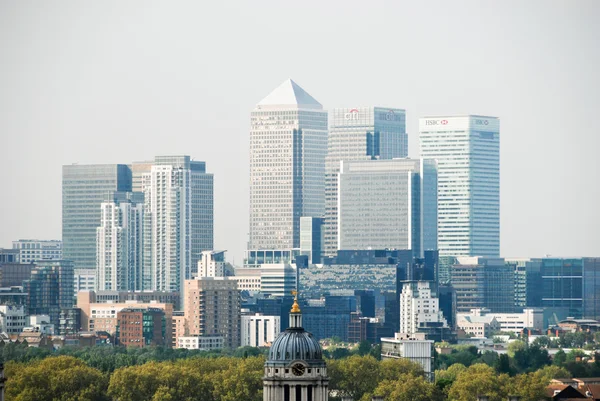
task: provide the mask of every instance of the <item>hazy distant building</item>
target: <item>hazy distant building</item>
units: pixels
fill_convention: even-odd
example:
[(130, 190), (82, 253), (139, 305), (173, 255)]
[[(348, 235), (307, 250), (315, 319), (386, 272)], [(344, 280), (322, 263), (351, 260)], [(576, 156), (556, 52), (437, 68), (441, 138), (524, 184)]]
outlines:
[(298, 248), (300, 244), (300, 217), (305, 216), (318, 217), (324, 214), (324, 187), (325, 159), (327, 151), (327, 113), (319, 103), (292, 80), (287, 80), (257, 104), (251, 115), (250, 146), (250, 216), (249, 249), (287, 249)]
[(426, 159), (436, 159), (438, 164), (438, 248), (441, 256), (473, 256), (498, 257), (500, 250), (500, 195), (499, 120), (495, 117), (469, 115), (456, 117), (442, 116), (421, 118), (419, 122), (420, 140), (420, 156)]
[(192, 161), (189, 156), (157, 156), (149, 172), (142, 173), (142, 183), (145, 204), (144, 211), (143, 288), (164, 291), (177, 291), (183, 288), (183, 282), (191, 277), (195, 270), (202, 251), (213, 249), (213, 222), (214, 216), (213, 175), (206, 173), (206, 162)]
[(331, 114), (331, 125), (328, 137), (325, 182), (325, 196), (324, 255), (330, 257), (335, 256), (335, 252), (338, 247), (338, 209), (338, 174), (340, 170), (340, 161), (355, 161), (399, 158), (408, 156), (408, 136), (406, 132), (405, 115), (405, 110), (376, 107), (360, 107), (358, 108), (342, 108), (334, 109)]
[(395, 159), (391, 160), (380, 160), (341, 162), (338, 184), (338, 249), (411, 249), (415, 257), (422, 257), (424, 249), (435, 250), (437, 246), (437, 174), (435, 161), (414, 159)]
[(135, 192), (114, 192), (107, 196), (106, 201), (101, 203), (101, 220), (97, 232), (96, 290), (142, 290), (143, 234), (143, 218), (144, 198), (143, 193)]
[(20, 254), (20, 263), (31, 263), (40, 260), (62, 260), (62, 241), (56, 240), (30, 240), (26, 239), (24, 240), (13, 241), (13, 249), (18, 249)]
[(128, 165), (119, 164), (76, 165), (77, 164), (63, 166), (62, 175), (62, 224), (63, 258), (72, 261), (75, 269), (96, 267), (96, 229), (100, 224), (101, 211), (100, 204), (104, 201), (106, 194), (112, 191), (131, 191), (131, 171)]

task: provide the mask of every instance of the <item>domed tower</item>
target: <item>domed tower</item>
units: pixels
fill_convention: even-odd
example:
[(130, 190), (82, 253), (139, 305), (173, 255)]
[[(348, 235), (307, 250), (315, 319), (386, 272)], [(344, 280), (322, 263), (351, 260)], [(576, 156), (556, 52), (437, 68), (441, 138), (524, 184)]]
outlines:
[(329, 380), (327, 376), (326, 365), (323, 359), (321, 347), (313, 335), (302, 328), (302, 316), (300, 308), (297, 302), (297, 292), (294, 292), (295, 298), (290, 314), (290, 326), (276, 338), (271, 347), (268, 359), (265, 363), (265, 375), (263, 379), (263, 401), (328, 401), (328, 384)]

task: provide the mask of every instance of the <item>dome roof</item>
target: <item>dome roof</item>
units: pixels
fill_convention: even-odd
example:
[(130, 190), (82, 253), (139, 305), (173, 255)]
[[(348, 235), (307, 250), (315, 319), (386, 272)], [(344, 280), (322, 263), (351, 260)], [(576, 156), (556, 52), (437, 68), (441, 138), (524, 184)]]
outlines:
[(303, 360), (307, 362), (323, 362), (322, 351), (320, 345), (313, 335), (300, 327), (292, 327), (287, 329), (278, 336), (273, 343), (270, 349), (269, 356), (267, 363), (288, 363), (297, 360)]

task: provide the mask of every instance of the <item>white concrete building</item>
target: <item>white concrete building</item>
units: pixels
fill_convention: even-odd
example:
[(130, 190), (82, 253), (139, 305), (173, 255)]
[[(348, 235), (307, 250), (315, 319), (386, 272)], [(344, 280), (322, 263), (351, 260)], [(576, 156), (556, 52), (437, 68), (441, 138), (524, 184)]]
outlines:
[(144, 253), (142, 289), (165, 291), (181, 291), (184, 286), (184, 281), (197, 274), (197, 262), (203, 250), (213, 249), (213, 174), (207, 174), (205, 162), (192, 161), (189, 156), (157, 156), (150, 168), (150, 172), (143, 172), (141, 180), (144, 193)]
[(28, 321), (27, 316), (27, 311), (23, 305), (0, 305), (0, 332), (4, 332), (10, 334), (16, 334), (22, 332), (24, 327), (26, 327)]
[(425, 281), (404, 282), (400, 296), (400, 331), (403, 333), (417, 333), (420, 323), (432, 322), (439, 323), (443, 323), (443, 327), (448, 327), (447, 322), (439, 308), (439, 300), (430, 287), (431, 282)]
[(97, 260), (96, 269), (96, 291), (109, 290), (124, 291), (141, 289), (142, 274), (143, 236), (143, 193), (116, 192), (100, 205), (101, 213), (100, 225), (96, 231), (97, 235), (96, 240), (97, 249), (96, 256)]
[(250, 206), (249, 249), (286, 249), (299, 248), (300, 238), (300, 216), (319, 217), (323, 215), (325, 207), (324, 191), (325, 159), (327, 153), (328, 115), (321, 104), (289, 78), (257, 104), (251, 113), (250, 146)]
[(200, 259), (198, 262), (198, 277), (224, 277), (225, 275), (224, 267), (225, 263), (224, 255), (226, 251), (203, 251)]
[(438, 163), (438, 247), (441, 256), (473, 256), (498, 257), (500, 250), (500, 195), (499, 120), (495, 117), (468, 115), (466, 116), (440, 116), (420, 118), (419, 122), (420, 142), (420, 157), (427, 159), (436, 159)]
[(295, 265), (282, 263), (278, 264), (264, 264), (260, 266), (261, 282), (261, 293), (281, 297), (288, 295), (296, 288), (296, 275), (297, 273)]
[(182, 336), (177, 338), (177, 348), (182, 348), (196, 350), (208, 351), (221, 349), (223, 348), (224, 340), (222, 336), (214, 335), (204, 335), (200, 336)]
[(50, 315), (29, 315), (28, 318), (28, 325), (22, 330), (25, 332), (37, 332), (48, 335), (54, 335), (58, 330), (58, 328), (55, 328), (53, 324), (50, 323)]
[(267, 316), (257, 313), (254, 315), (241, 315), (241, 346), (247, 346), (258, 347), (269, 346), (279, 334), (281, 331), (281, 327), (280, 316)]
[(430, 340), (425, 340), (425, 335), (420, 333), (415, 334), (395, 333), (394, 338), (381, 338), (381, 355), (382, 359), (405, 358), (419, 364), (423, 367), (426, 376), (431, 382), (433, 379), (433, 347), (434, 341)]
[(235, 269), (235, 278), (238, 283), (238, 290), (243, 291), (247, 291), (250, 293), (256, 293), (260, 292), (261, 288), (261, 271), (260, 267), (258, 268), (239, 268)]
[(519, 333), (526, 328), (543, 331), (544, 329), (543, 309), (533, 308), (525, 308), (522, 313), (493, 313), (486, 309), (472, 309), (469, 314), (458, 314), (457, 318), (467, 315), (479, 317), (495, 318), (500, 327), (499, 331)]
[(49, 260), (62, 260), (62, 241), (58, 240), (39, 240), (21, 239), (12, 243), (13, 249), (19, 249), (20, 263), (24, 264), (31, 263), (38, 261)]
[(467, 334), (469, 334), (475, 337), (482, 338), (484, 337), (489, 338), (493, 332), (500, 330), (500, 323), (492, 316), (480, 316), (468, 314), (457, 314), (456, 325), (459, 330), (463, 330)]

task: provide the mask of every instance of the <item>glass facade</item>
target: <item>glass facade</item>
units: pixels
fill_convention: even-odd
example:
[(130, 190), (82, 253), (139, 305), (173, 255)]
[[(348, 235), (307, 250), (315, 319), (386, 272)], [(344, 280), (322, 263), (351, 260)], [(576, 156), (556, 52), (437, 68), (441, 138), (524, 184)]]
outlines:
[(38, 315), (42, 314), (49, 315), (51, 323), (57, 328), (59, 328), (59, 317), (62, 308), (72, 308), (74, 301), (73, 291), (74, 273), (73, 264), (69, 261), (64, 260), (62, 261), (50, 261), (38, 262), (35, 267), (31, 272), (30, 279), (23, 281), (24, 292), (27, 293), (27, 300), (28, 314), (33, 315)]
[(496, 258), (466, 257), (459, 257), (451, 268), (450, 273), (450, 282), (456, 293), (456, 312), (461, 313), (469, 313), (471, 309), (482, 308), (487, 308), (496, 313), (510, 313), (515, 312), (515, 285), (514, 270), (512, 266), (505, 263), (504, 259)]
[(339, 175), (338, 198), (338, 249), (411, 249), (416, 257), (423, 257), (424, 248), (433, 249), (437, 246), (436, 235), (437, 204), (436, 199), (436, 175), (435, 162), (410, 159), (393, 159), (395, 160), (342, 161)]
[(250, 147), (250, 216), (249, 249), (283, 249), (300, 248), (300, 216), (320, 217), (324, 212), (324, 190), (325, 158), (327, 150), (327, 113), (318, 102), (292, 81), (289, 79), (258, 104), (251, 114)]
[(583, 258), (583, 272), (584, 276), (583, 283), (584, 313), (584, 318), (598, 320), (600, 320), (600, 258)]
[(441, 256), (473, 256), (498, 257), (500, 250), (500, 226), (499, 205), (500, 197), (499, 176), (499, 121), (496, 117), (474, 116), (463, 116), (459, 117), (431, 117), (421, 118), (419, 122), (421, 157), (438, 161), (438, 248)]
[(323, 218), (311, 217), (301, 217), (300, 222), (300, 254), (308, 256), (309, 263), (313, 264), (317, 264), (321, 263), (321, 258), (323, 239), (322, 224), (323, 226)]
[(100, 205), (104, 201), (106, 194), (115, 191), (131, 191), (132, 182), (131, 171), (127, 165), (119, 164), (89, 165), (75, 165), (63, 165), (62, 188), (62, 223), (63, 259), (72, 261), (76, 269), (96, 268), (96, 229), (100, 224), (101, 210)]
[(405, 126), (405, 110), (376, 107), (362, 107), (358, 108), (344, 108), (334, 109), (331, 114), (331, 125), (328, 137), (325, 178), (325, 215), (324, 238), (324, 256), (333, 257), (338, 247), (338, 176), (341, 161), (353, 161), (400, 158), (408, 156), (408, 138)]

